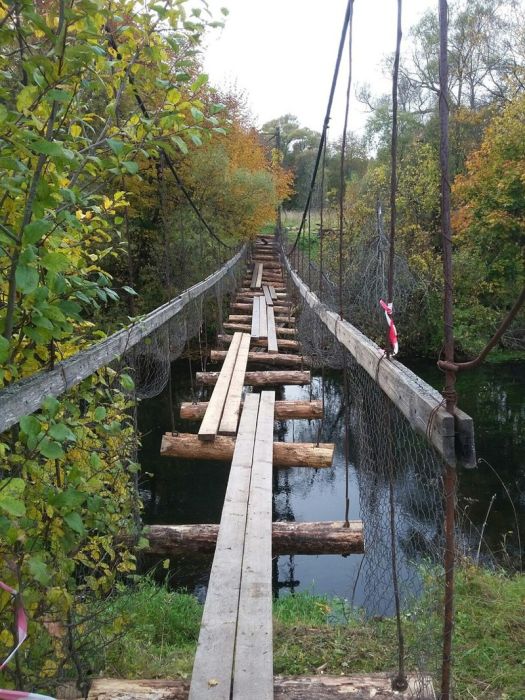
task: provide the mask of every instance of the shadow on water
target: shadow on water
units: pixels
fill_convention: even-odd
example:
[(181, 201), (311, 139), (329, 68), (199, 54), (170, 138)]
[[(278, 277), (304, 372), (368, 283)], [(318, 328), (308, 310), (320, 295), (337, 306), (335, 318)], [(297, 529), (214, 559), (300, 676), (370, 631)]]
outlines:
[[(143, 401), (139, 408), (139, 428), (143, 435), (140, 459), (142, 468), (141, 491), (144, 502), (144, 522), (160, 524), (219, 523), (230, 466), (224, 463), (159, 457), (161, 435), (171, 429), (170, 402), (167, 388), (157, 398)], [(525, 515), (525, 403), (524, 395), (525, 364), (488, 365), (460, 379), (461, 407), (475, 419), (478, 454), (494, 467), (512, 495), (523, 526)], [(325, 417), (323, 421), (300, 420), (276, 423), (276, 440), (336, 443), (333, 467), (329, 469), (310, 469), (298, 468), (274, 470), (274, 519), (304, 521), (343, 520), (345, 510), (344, 410), (341, 373), (333, 371), (325, 375)], [(308, 591), (353, 599), (356, 605), (364, 604), (371, 613), (387, 611), (383, 608), (372, 610), (364, 576), (358, 576), (362, 555), (296, 556), (276, 556), (273, 565), (274, 591)], [(463, 518), (464, 537), (476, 545), (492, 494), (496, 494), (485, 532), (485, 541), (493, 552), (500, 550), (502, 540), (507, 539), (507, 550), (516, 555), (517, 538), (507, 533), (516, 529), (512, 507), (501, 483), (489, 468), (482, 464), (479, 469), (460, 472), (459, 503)], [(418, 473), (418, 464), (407, 461), (407, 468), (396, 476), (396, 490), (406, 502), (398, 531), (401, 569), (427, 556), (425, 542), (440, 535), (441, 522), (432, 522), (431, 514), (440, 510), (429, 507), (429, 498), (439, 499), (439, 491)], [(174, 586), (187, 588), (203, 600), (209, 575), (211, 556), (196, 558), (179, 558), (171, 562)], [(178, 409), (181, 402), (191, 400), (192, 394), (187, 361), (179, 361), (173, 364), (173, 404), (175, 408), (175, 431), (197, 433), (198, 424), (179, 420)], [(349, 471), (350, 519), (360, 518), (358, 475), (354, 466), (357, 437), (351, 434)], [(277, 391), (277, 399), (321, 398), (321, 377), (315, 376), (310, 387), (287, 387)], [(439, 389), (442, 376), (428, 363), (412, 362), (411, 368)], [(370, 487), (379, 494), (386, 486), (378, 482)], [(387, 571), (390, 562), (377, 563)], [(195, 400), (207, 400), (202, 392)]]

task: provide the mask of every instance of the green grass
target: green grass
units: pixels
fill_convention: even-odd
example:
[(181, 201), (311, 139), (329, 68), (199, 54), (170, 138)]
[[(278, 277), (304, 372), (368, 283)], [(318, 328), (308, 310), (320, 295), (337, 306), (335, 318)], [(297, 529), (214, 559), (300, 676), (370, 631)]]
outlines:
[[(525, 672), (525, 621), (523, 613), (525, 598), (525, 576), (509, 576), (465, 564), (458, 572), (456, 587), (456, 613), (454, 677), (457, 697), (481, 700), (523, 700)], [(394, 670), (396, 662), (396, 626), (393, 618), (367, 620), (357, 611), (351, 611), (345, 601), (306, 593), (284, 596), (274, 602), (274, 672), (289, 675), (324, 673), (337, 675)], [(125, 626), (123, 634), (95, 657), (95, 671), (109, 675), (133, 678), (163, 678), (186, 677), (190, 676), (198, 635), (202, 607), (190, 594), (173, 592), (144, 578), (136, 588), (122, 591), (112, 602), (108, 619), (116, 619)], [(413, 667), (413, 652), (432, 648), (438, 656), (441, 621), (423, 599), (419, 604), (421, 614), (405, 617), (403, 621), (407, 647), (407, 667)], [(101, 633), (98, 646), (103, 645), (105, 636)]]

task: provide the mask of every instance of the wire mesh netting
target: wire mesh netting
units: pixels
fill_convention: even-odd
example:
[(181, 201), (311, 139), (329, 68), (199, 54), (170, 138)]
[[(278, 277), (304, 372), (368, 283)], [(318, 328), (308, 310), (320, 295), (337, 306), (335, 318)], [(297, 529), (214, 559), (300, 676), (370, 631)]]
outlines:
[(128, 351), (114, 365), (121, 369), (126, 368), (135, 383), (134, 392), (137, 399), (151, 398), (160, 394), (168, 383), (171, 364), (187, 350), (189, 341), (199, 335), (199, 355), (204, 359), (204, 349), (201, 342), (201, 335), (205, 333), (204, 322), (206, 317), (216, 319), (220, 328), (229, 297), (237, 287), (245, 269), (245, 257), (241, 256), (235, 265), (212, 287), (190, 301), (185, 307)]
[[(364, 615), (394, 619), (398, 609), (400, 631), (396, 643), (407, 673), (416, 675), (417, 680), (409, 695), (420, 698), (433, 697), (429, 679), (438, 687), (442, 648), (442, 613), (444, 536), (443, 461), (423, 436), (415, 432), (407, 420), (371, 377), (329, 331), (316, 312), (296, 294), (294, 284), (289, 279), (289, 289), (296, 299), (298, 337), (304, 352), (311, 360), (313, 366), (341, 369), (346, 373), (343, 401), (349, 427), (349, 458), (356, 472), (365, 543), (365, 554), (357, 574), (360, 586), (365, 592), (362, 604)], [(338, 289), (325, 277), (323, 302), (334, 310), (338, 304)]]

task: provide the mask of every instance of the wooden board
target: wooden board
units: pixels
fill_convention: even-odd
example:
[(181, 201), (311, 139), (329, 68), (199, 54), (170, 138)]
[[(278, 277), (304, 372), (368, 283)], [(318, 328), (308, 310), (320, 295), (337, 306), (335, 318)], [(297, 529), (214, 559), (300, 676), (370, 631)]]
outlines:
[(268, 334), (267, 321), (267, 311), (266, 302), (264, 296), (260, 296), (259, 299), (259, 338), (267, 338)]
[(272, 306), (267, 306), (267, 319), (268, 341), (268, 353), (278, 353), (278, 346), (275, 323), (274, 310)]
[(257, 279), (258, 271), (257, 263), (255, 263), (253, 268), (252, 277), (250, 285), (251, 288), (255, 288)]
[(214, 439), (218, 431), (225, 404), (228, 394), (232, 377), (236, 363), (238, 353), (242, 340), (245, 336), (240, 333), (235, 333), (229, 348), (216, 384), (209, 402), (207, 411), (199, 429), (198, 434), (198, 439), (208, 441)]
[(271, 296), (268, 285), (263, 285), (263, 291), (267, 306), (273, 306), (274, 302)]
[(240, 423), (221, 519), (218, 537), (203, 614), (198, 643), (193, 669), (189, 699), (194, 700), (209, 698), (216, 700), (229, 700), (230, 696), (239, 596), (252, 461), (256, 432), (259, 403), (259, 394), (249, 394), (246, 399)]
[(352, 355), (358, 364), (368, 373), (408, 420), (413, 428), (430, 442), (447, 463), (453, 466), (460, 464), (469, 468), (476, 466), (473, 420), (468, 415), (458, 409), (454, 417), (442, 406), (443, 396), (398, 361), (383, 359), (384, 353), (382, 349), (347, 321), (341, 319), (337, 313), (328, 309), (291, 268), (289, 261), (285, 257), (285, 262), (289, 275), (303, 298), (329, 330)]
[(273, 643), (272, 620), (272, 465), (275, 392), (263, 391), (261, 395), (254, 448), (247, 517), (235, 649), (232, 700), (245, 700), (249, 698), (260, 700), (273, 700)]
[(263, 262), (257, 262), (254, 264), (254, 268), (250, 287), (253, 289), (257, 289), (261, 287), (262, 278), (263, 272)]
[(200, 297), (208, 290), (213, 287), (241, 262), (247, 251), (247, 245), (219, 270), (200, 282), (184, 291), (174, 299), (133, 323), (127, 328), (113, 334), (105, 340), (77, 353), (64, 361), (56, 364), (53, 370), (40, 372), (0, 390), (0, 433), (12, 426), (23, 416), (28, 415), (40, 408), (43, 400), (50, 395), (56, 397), (73, 387), (102, 367), (124, 354), (173, 317), (180, 313), (191, 301)]
[(219, 433), (223, 435), (236, 435), (239, 420), (244, 380), (248, 358), (251, 338), (249, 334), (243, 334), (240, 343), (239, 348), (226, 399), (222, 416), (219, 427)]
[(251, 333), (251, 337), (255, 338), (259, 338), (259, 330), (260, 326), (259, 315), (259, 296), (254, 296), (252, 306), (252, 312)]
[(259, 288), (261, 287), (264, 268), (264, 264), (262, 262), (258, 263), (257, 262), (258, 267), (258, 271), (256, 283), (256, 287)]
[(277, 300), (278, 296), (276, 292), (275, 287), (271, 285), (269, 285), (269, 290), (271, 297), (273, 300)]

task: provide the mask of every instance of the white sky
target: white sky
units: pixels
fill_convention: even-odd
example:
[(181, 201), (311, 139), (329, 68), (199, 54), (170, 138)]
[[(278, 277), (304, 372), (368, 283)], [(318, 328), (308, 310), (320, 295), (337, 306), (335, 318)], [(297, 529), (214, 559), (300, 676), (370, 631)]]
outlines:
[[(208, 0), (210, 9), (218, 16), (221, 7), (226, 6), (230, 12), (224, 29), (211, 32), (204, 56), (204, 69), (209, 74), (211, 83), (217, 87), (234, 85), (246, 92), (251, 110), (258, 125), (287, 113), (295, 114), (302, 125), (320, 131), (322, 127), (347, 0)], [(382, 75), (381, 62), (384, 56), (393, 53), (395, 42), (397, 1), (393, 0), (355, 0), (353, 40), (353, 83), (350, 122), (350, 130), (361, 131), (366, 119), (365, 107), (355, 100), (355, 87), (368, 82), (376, 95), (391, 91), (389, 80)], [(343, 61), (333, 111), (329, 137), (332, 141), (343, 131), (344, 94), (347, 77), (347, 62)], [(403, 0), (403, 28), (405, 41), (409, 27), (416, 23), (427, 9), (437, 7), (437, 0)]]

